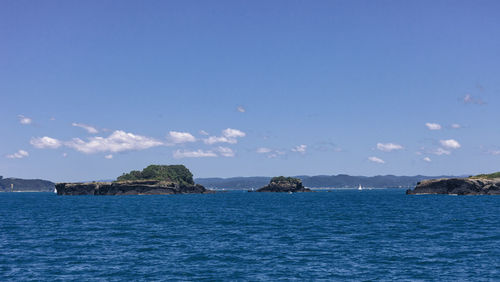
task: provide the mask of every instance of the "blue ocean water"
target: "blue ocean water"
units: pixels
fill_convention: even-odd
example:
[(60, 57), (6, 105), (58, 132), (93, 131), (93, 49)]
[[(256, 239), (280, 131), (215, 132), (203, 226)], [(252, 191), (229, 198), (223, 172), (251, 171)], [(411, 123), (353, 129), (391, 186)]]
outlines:
[(0, 280), (196, 280), (273, 280), (284, 279), (307, 280), (469, 280), (480, 281), (500, 280), (500, 196), (407, 196), (399, 189), (361, 190), (339, 190), (328, 192), (285, 194), (235, 192), (201, 195), (142, 196), (58, 196), (48, 193), (0, 193)]

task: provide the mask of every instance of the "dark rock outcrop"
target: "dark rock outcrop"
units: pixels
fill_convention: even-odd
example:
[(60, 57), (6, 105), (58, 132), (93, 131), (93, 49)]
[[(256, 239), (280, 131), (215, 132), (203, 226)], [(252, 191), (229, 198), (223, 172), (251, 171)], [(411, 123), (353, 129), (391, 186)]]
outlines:
[(205, 189), (202, 185), (196, 184), (188, 184), (165, 181), (153, 180), (135, 180), (131, 181), (101, 182), (79, 183), (56, 183), (57, 195), (156, 195), (179, 194), (197, 194), (214, 193), (214, 191)]
[(500, 178), (489, 179), (481, 178), (451, 178), (449, 179), (444, 179), (426, 180), (419, 182), (413, 190), (407, 190), (406, 194), (410, 195), (427, 194), (439, 194), (462, 195), (500, 195)]
[(276, 177), (272, 178), (269, 184), (255, 191), (258, 192), (289, 192), (293, 193), (298, 192), (311, 192), (310, 189), (304, 187), (301, 180), (297, 178), (288, 177), (284, 177)]

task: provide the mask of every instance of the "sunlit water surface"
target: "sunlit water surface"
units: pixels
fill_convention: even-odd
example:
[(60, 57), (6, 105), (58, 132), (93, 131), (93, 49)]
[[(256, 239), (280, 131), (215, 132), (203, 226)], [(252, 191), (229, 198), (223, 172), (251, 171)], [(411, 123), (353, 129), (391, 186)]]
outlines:
[(391, 189), (359, 190), (340, 190), (328, 192), (285, 194), (236, 192), (200, 195), (144, 196), (58, 196), (48, 193), (0, 193), (0, 280), (168, 280), (268, 280), (285, 279), (308, 280), (320, 279), (339, 280), (500, 280), (500, 196), (406, 196), (403, 190)]

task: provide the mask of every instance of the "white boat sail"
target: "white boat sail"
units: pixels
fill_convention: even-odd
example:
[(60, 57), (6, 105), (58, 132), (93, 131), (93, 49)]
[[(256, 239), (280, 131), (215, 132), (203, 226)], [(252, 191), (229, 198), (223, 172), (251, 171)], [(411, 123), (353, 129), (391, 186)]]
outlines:
[(359, 184), (358, 189), (359, 190), (363, 190), (363, 188), (361, 184)]

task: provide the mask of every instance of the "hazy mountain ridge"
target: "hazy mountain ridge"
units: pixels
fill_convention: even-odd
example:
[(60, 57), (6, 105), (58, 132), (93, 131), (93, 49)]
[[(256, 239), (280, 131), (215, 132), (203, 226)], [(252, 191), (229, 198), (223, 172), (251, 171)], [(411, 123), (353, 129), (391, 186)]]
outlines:
[(9, 178), (4, 178), (0, 175), (0, 192), (11, 192), (11, 184), (13, 184), (13, 192), (50, 192), (54, 191), (55, 187), (54, 183), (50, 181), (38, 179), (31, 179)]
[[(420, 181), (428, 179), (449, 178), (457, 176), (425, 176), (421, 175), (411, 176), (380, 175), (374, 176), (352, 176), (343, 174), (337, 175), (325, 175), (309, 176), (303, 175), (294, 177), (301, 179), (305, 187), (316, 188), (354, 188), (361, 184), (364, 187), (389, 188), (405, 188), (414, 187)], [(258, 177), (242, 177), (220, 178), (199, 178), (195, 179), (196, 182), (208, 188), (223, 189), (240, 189), (259, 188), (268, 184), (272, 177)]]

